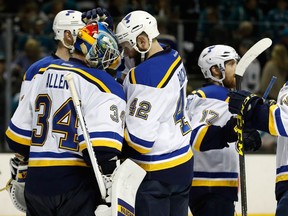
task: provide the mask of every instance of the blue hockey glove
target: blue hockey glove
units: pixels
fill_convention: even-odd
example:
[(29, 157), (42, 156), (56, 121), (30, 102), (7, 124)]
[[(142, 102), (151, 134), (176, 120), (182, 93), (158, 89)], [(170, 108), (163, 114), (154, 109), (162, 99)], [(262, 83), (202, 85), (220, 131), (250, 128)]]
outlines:
[(113, 19), (109, 12), (106, 9), (99, 7), (82, 13), (82, 18), (83, 22), (87, 24), (94, 21), (99, 21), (104, 23), (105, 24), (113, 31), (114, 27), (113, 23)]
[(262, 141), (259, 132), (255, 129), (248, 129), (244, 128), (243, 135), (244, 151), (256, 151), (261, 147), (262, 143)]
[(248, 122), (252, 120), (253, 112), (257, 104), (261, 104), (263, 103), (263, 99), (260, 97), (256, 95), (249, 92), (249, 91), (240, 90), (238, 91), (231, 91), (228, 96), (230, 97), (229, 102), (229, 111), (234, 114), (239, 114), (243, 116), (245, 122)]

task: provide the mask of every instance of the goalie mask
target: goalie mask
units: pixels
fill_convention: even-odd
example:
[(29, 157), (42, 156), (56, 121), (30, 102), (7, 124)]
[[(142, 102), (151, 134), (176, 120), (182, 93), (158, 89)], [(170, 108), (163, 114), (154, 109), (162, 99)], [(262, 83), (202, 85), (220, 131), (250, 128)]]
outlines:
[(63, 45), (67, 48), (71, 50), (73, 50), (73, 45), (69, 45), (65, 44), (64, 39), (64, 32), (66, 31), (70, 31), (75, 43), (78, 32), (79, 29), (84, 27), (85, 25), (82, 21), (82, 13), (78, 11), (70, 10), (63, 10), (58, 13), (55, 17), (53, 23), (53, 30), (55, 34), (55, 35), (54, 39), (57, 40), (61, 41)]
[[(215, 81), (222, 83), (222, 82), (225, 78), (225, 63), (229, 60), (233, 60), (237, 61), (239, 60), (239, 56), (235, 50), (235, 49), (229, 46), (225, 45), (213, 45), (215, 46), (210, 46), (205, 48), (201, 53), (198, 60), (198, 64), (204, 76), (204, 78), (209, 78)], [(217, 66), (220, 70), (222, 75), (221, 79), (216, 78), (211, 74), (211, 70), (210, 70), (212, 66)]]
[(120, 59), (120, 55), (117, 42), (113, 32), (109, 30), (109, 28), (104, 24), (100, 22), (93, 22), (83, 28), (79, 30), (77, 39), (74, 45), (75, 49), (79, 51), (84, 55), (91, 67), (102, 69), (106, 69)]
[[(152, 40), (158, 36), (159, 32), (157, 26), (157, 22), (155, 18), (151, 15), (144, 11), (138, 10), (132, 12), (125, 16), (117, 26), (116, 31), (116, 36), (119, 44), (121, 44), (125, 42), (128, 42), (137, 52), (145, 54), (146, 53), (150, 50), (152, 44)], [(138, 49), (136, 40), (139, 35), (144, 32), (147, 34), (150, 43), (150, 47), (146, 50), (145, 51), (141, 51)]]

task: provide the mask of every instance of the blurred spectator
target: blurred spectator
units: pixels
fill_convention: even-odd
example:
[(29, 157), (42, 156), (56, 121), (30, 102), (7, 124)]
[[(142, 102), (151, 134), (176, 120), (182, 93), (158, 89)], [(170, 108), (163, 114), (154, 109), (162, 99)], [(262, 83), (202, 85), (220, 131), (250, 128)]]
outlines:
[(234, 8), (241, 6), (243, 4), (243, 0), (235, 0), (231, 1), (223, 0), (219, 0), (219, 8), (221, 12), (224, 17), (229, 17), (231, 12), (232, 11), (236, 9)]
[(167, 19), (163, 17), (158, 17), (160, 18), (157, 18), (158, 29), (160, 33), (160, 34), (157, 38), (160, 43), (164, 43), (165, 44), (170, 45), (171, 48), (177, 50), (177, 41), (175, 36), (169, 33), (168, 28), (169, 23), (171, 23)]
[(158, 0), (156, 4), (155, 5), (155, 15), (159, 18), (170, 19), (171, 12), (170, 8), (170, 4), (168, 3), (171, 1), (163, 0)]
[(231, 21), (230, 25), (231, 31), (235, 31), (240, 22), (244, 21), (248, 21), (252, 22), (254, 31), (253, 34), (256, 38), (263, 34), (264, 24), (264, 18), (263, 11), (258, 6), (258, 0), (244, 0), (244, 5), (237, 7), (232, 11), (229, 19), (227, 20)]
[(72, 10), (77, 10), (77, 5), (75, 0), (53, 0), (51, 1), (45, 1), (41, 9), (49, 18), (49, 19), (53, 20), (57, 13), (63, 10), (71, 9)]
[(122, 18), (121, 8), (120, 10), (120, 8), (124, 6), (120, 4), (124, 3), (122, 2), (124, 1), (116, 0), (110, 0), (109, 3), (108, 7), (107, 8), (110, 14), (114, 19), (117, 18)]
[(41, 49), (41, 53), (45, 54), (46, 55), (56, 48), (56, 44), (53, 38), (54, 36), (51, 31), (52, 25), (50, 29), (50, 30), (46, 32), (46, 27), (48, 23), (45, 21), (39, 18), (33, 22), (30, 33), (19, 33), (17, 36), (16, 41), (17, 39), (16, 48), (19, 50), (23, 50), (28, 39), (32, 38), (38, 41), (40, 45)]
[(233, 47), (238, 48), (239, 48), (240, 44), (243, 40), (249, 40), (254, 42), (257, 41), (257, 37), (254, 37), (253, 32), (254, 32), (254, 28), (252, 22), (248, 21), (243, 21), (239, 23), (238, 29), (234, 31), (233, 38), (231, 39), (231, 43)]
[[(209, 41), (209, 38), (211, 38), (210, 32), (212, 28), (216, 25), (220, 25), (223, 24), (223, 18), (217, 6), (209, 6), (199, 13), (201, 14), (200, 15), (198, 23), (197, 32), (196, 41), (201, 42), (206, 41), (206, 44), (203, 44), (203, 48), (204, 47), (211, 45), (208, 41)], [(215, 36), (214, 34), (213, 37)]]
[(35, 39), (29, 38), (31, 39), (28, 39), (25, 45), (24, 52), (20, 52), (17, 54), (15, 59), (12, 64), (12, 87), (13, 87), (12, 91), (12, 95), (14, 96), (20, 91), (21, 81), (22, 83), (22, 78), (29, 66), (42, 57), (40, 50), (41, 50), (39, 43)]
[(46, 15), (43, 11), (41, 11), (38, 5), (35, 1), (29, 1), (21, 7), (20, 10), (16, 16), (15, 19), (16, 25), (20, 28), (16, 31), (27, 33), (31, 33), (33, 29), (34, 28), (31, 28), (37, 19), (47, 20), (48, 19)]
[(274, 41), (278, 40), (281, 33), (285, 28), (288, 24), (288, 5), (287, 0), (277, 0), (277, 2), (276, 7), (275, 7), (270, 10), (269, 10), (267, 18), (267, 26), (266, 28), (268, 32), (267, 32)]
[(3, 13), (10, 13), (15, 11), (12, 5), (12, 1), (4, 0), (0, 0), (0, 11), (1, 15)]
[(5, 60), (4, 53), (2, 52), (0, 52), (0, 114), (1, 112), (0, 119), (0, 143), (3, 144), (4, 142), (4, 135), (5, 129), (7, 125), (5, 123), (5, 107), (6, 109), (5, 102), (5, 93), (6, 83), (4, 78), (4, 74), (6, 69), (5, 64)]
[(281, 33), (279, 40), (274, 43), (279, 43), (283, 44), (288, 50), (288, 27), (286, 27)]
[(135, 10), (142, 10), (146, 11), (151, 14), (154, 15), (155, 13), (153, 6), (149, 1), (145, 0), (128, 0), (127, 3), (124, 8), (124, 14), (127, 14)]
[(283, 85), (286, 83), (288, 75), (288, 52), (285, 46), (281, 44), (275, 44), (273, 48), (271, 54), (271, 56), (269, 60), (265, 65), (263, 69), (260, 85), (260, 89), (258, 93), (261, 95), (263, 95), (272, 77), (272, 76), (276, 76), (277, 78), (273, 87), (270, 92), (268, 97), (276, 100), (279, 92)]
[[(259, 86), (261, 75), (261, 65), (257, 58), (247, 67), (242, 80), (241, 87), (243, 90), (247, 90), (251, 92), (256, 92), (259, 90)], [(241, 57), (254, 45), (254, 42), (248, 39), (244, 39), (240, 44), (238, 52)]]

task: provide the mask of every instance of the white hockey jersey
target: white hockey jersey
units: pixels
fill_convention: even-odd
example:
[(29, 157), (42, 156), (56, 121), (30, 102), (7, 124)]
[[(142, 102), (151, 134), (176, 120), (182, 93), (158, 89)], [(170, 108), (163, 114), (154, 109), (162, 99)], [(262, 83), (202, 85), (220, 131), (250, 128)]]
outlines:
[[(99, 163), (106, 159), (101, 157), (106, 154), (119, 155), (121, 152), (124, 133), (124, 120), (126, 103), (123, 88), (108, 74), (104, 71), (86, 67), (80, 60), (73, 59), (68, 62), (57, 60), (58, 64), (51, 64), (43, 74), (35, 77), (30, 94), (23, 98), (12, 118), (9, 127), (6, 132), (8, 142), (11, 149), (24, 155), (29, 153), (28, 175), (26, 182), (26, 189), (36, 193), (47, 194), (60, 193), (59, 188), (62, 192), (74, 187), (86, 178), (85, 174), (90, 161), (87, 155), (87, 150), (81, 128), (78, 126), (78, 122), (70, 91), (67, 82), (63, 77), (69, 72), (73, 74), (75, 84), (81, 103), (83, 113), (92, 143)], [(42, 191), (38, 191), (40, 183)]]
[[(227, 99), (229, 90), (221, 86), (213, 85), (208, 85), (196, 91), (193, 95), (189, 95), (187, 99), (187, 108), (193, 131), (191, 137), (191, 143), (194, 151), (194, 174), (190, 196), (190, 202), (192, 202), (203, 196), (207, 193), (216, 193), (235, 201), (237, 200), (239, 163), (238, 160), (238, 154), (235, 148), (235, 143), (230, 143), (228, 148), (216, 149), (215, 143), (222, 139), (220, 134), (210, 133), (206, 132), (216, 126), (224, 126), (231, 117), (232, 115), (228, 110), (228, 106)], [(205, 149), (213, 149), (211, 150), (202, 152), (203, 145), (206, 145)], [(203, 139), (210, 140), (208, 143), (203, 143)]]
[(252, 121), (253, 125), (256, 129), (268, 132), (272, 135), (278, 136), (276, 158), (276, 188), (275, 192), (277, 201), (283, 192), (288, 191), (288, 82), (286, 82), (280, 91), (277, 100), (277, 104), (271, 105), (265, 103), (261, 105), (256, 106), (253, 112), (253, 117)]
[(186, 72), (178, 52), (169, 48), (165, 48), (164, 51), (158, 53), (150, 57), (128, 73), (124, 82), (124, 90), (127, 97), (126, 120), (127, 131), (125, 129), (125, 139), (130, 147), (136, 151), (129, 156), (148, 172), (147, 178), (159, 180), (163, 182), (179, 184), (187, 184), (192, 178), (192, 158), (193, 154), (189, 142), (191, 128), (188, 121), (188, 117), (185, 110), (187, 77)]

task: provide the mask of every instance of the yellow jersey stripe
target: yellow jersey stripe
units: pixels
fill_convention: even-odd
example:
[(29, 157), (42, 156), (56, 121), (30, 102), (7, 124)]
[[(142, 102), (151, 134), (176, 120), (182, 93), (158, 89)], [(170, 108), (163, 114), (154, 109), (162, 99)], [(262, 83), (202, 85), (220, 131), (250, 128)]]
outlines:
[(270, 105), (269, 112), (269, 131), (271, 135), (278, 135), (275, 127), (276, 121), (275, 123), (274, 114), (277, 107), (277, 105), (272, 105), (271, 107)]
[(77, 72), (81, 74), (87, 78), (95, 83), (97, 83), (105, 92), (110, 93), (111, 93), (110, 89), (101, 81), (95, 77), (83, 70), (76, 68), (67, 67), (53, 64), (52, 64), (46, 69), (53, 68), (65, 70), (73, 71)]
[(130, 211), (126, 208), (123, 206), (118, 204), (118, 208), (117, 209), (118, 213), (120, 213), (120, 215), (135, 216), (135, 214), (134, 213)]
[(276, 183), (283, 181), (287, 181), (288, 179), (288, 174), (283, 174), (285, 175), (280, 175), (276, 177)]
[(88, 166), (84, 161), (72, 160), (29, 160), (28, 166), (31, 167), (38, 167), (55, 166), (81, 166), (88, 167)]
[(130, 73), (131, 82), (132, 84), (136, 84), (135, 72), (135, 68), (133, 68)]
[(131, 142), (129, 135), (126, 129), (125, 128), (124, 134), (124, 138), (127, 142), (130, 147), (134, 149), (138, 152), (144, 154), (145, 154), (151, 151), (151, 149), (145, 148), (138, 145), (135, 145), (135, 144)]
[(201, 95), (202, 98), (206, 98), (206, 96), (204, 92), (205, 91), (199, 90), (196, 92)]
[(200, 147), (203, 139), (205, 136), (205, 135), (207, 132), (209, 126), (203, 126), (198, 133), (197, 138), (194, 142), (195, 144), (194, 143), (194, 148), (196, 151), (200, 151)]
[(8, 128), (6, 131), (6, 133), (7, 137), (17, 143), (27, 146), (31, 146), (31, 139), (25, 138), (18, 136), (15, 134)]
[(166, 169), (172, 168), (182, 164), (188, 161), (192, 158), (193, 154), (193, 153), (190, 147), (189, 150), (186, 154), (166, 162), (159, 163), (155, 164), (146, 164), (139, 162), (137, 162), (139, 166), (141, 166), (144, 170), (149, 171), (154, 171)]
[(210, 187), (212, 186), (217, 187), (215, 186), (226, 187), (224, 186), (229, 187), (238, 187), (238, 180), (197, 180), (193, 179), (192, 184), (192, 186), (206, 186)]
[(173, 71), (175, 67), (179, 62), (181, 59), (181, 58), (179, 55), (178, 57), (172, 64), (163, 78), (157, 86), (157, 88), (162, 88), (162, 87), (167, 80), (170, 76), (170, 75)]
[[(123, 150), (122, 149), (122, 145), (119, 143), (113, 141), (107, 140), (102, 140), (98, 139), (100, 140), (92, 140), (91, 142), (93, 147), (107, 147), (117, 149), (119, 151)], [(86, 150), (87, 146), (85, 142), (80, 144), (80, 149), (81, 153), (85, 148)]]

